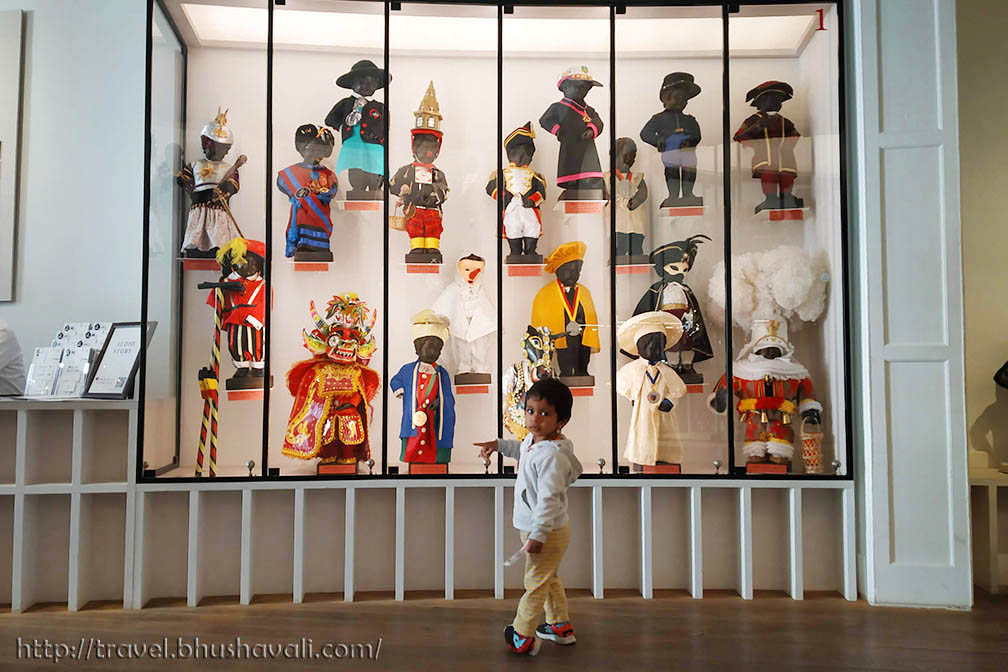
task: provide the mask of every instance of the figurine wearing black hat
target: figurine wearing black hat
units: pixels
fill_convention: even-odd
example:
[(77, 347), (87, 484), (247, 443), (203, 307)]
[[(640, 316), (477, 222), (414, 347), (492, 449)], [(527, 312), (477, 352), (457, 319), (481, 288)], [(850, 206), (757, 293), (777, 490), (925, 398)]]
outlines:
[(384, 157), (387, 119), (385, 105), (371, 98), (377, 90), (385, 88), (392, 78), (370, 60), (361, 60), (353, 65), (350, 71), (340, 76), (336, 81), (336, 86), (352, 89), (355, 93), (337, 102), (326, 117), (325, 122), (328, 127), (341, 130), (342, 144), (337, 162), (336, 173), (347, 170), (350, 184), (353, 188), (347, 192), (347, 200), (379, 200), (382, 196), (382, 184), (384, 172)]
[(755, 207), (754, 212), (779, 209), (799, 209), (803, 207), (803, 200), (794, 196), (792, 191), (798, 170), (793, 150), (800, 136), (794, 124), (779, 113), (783, 103), (793, 97), (792, 86), (780, 81), (767, 81), (747, 92), (746, 101), (760, 111), (745, 120), (734, 136), (736, 142), (749, 142), (754, 153), (752, 160), (752, 178), (760, 180), (765, 200)]
[(291, 207), (286, 236), (285, 257), (293, 257), (295, 261), (333, 261), (333, 256), (330, 247), (330, 239), (333, 227), (330, 212), (330, 205), (338, 190), (337, 178), (333, 172), (321, 164), (321, 160), (330, 156), (334, 146), (334, 138), (329, 128), (305, 124), (297, 128), (295, 134), (295, 148), (304, 160), (279, 171), (277, 178), (277, 187), (289, 199)]
[(557, 174), (557, 186), (563, 189), (559, 200), (602, 200), (603, 175), (595, 143), (604, 128), (597, 112), (585, 102), (585, 96), (594, 87), (603, 85), (594, 80), (586, 66), (568, 68), (561, 74), (557, 86), (564, 95), (563, 100), (551, 104), (539, 120), (540, 125), (551, 134), (556, 136), (560, 143)]
[[(535, 151), (534, 139), (535, 134), (529, 121), (506, 137), (504, 146), (510, 164), (502, 170), (503, 202), (502, 227), (510, 247), (510, 252), (505, 259), (507, 264), (542, 264), (543, 258), (535, 249), (542, 232), (540, 206), (546, 196), (546, 184), (544, 176), (530, 168), (530, 164)], [(498, 185), (497, 171), (493, 171), (486, 187), (487, 195), (497, 199)]]
[(678, 362), (671, 365), (686, 384), (703, 384), (703, 376), (694, 369), (694, 364), (712, 358), (713, 353), (699, 304), (691, 288), (684, 282), (695, 261), (699, 244), (705, 240), (711, 240), (707, 235), (698, 234), (681, 241), (676, 241), (657, 248), (650, 254), (650, 261), (661, 280), (655, 283), (644, 293), (634, 311), (634, 315), (655, 311), (667, 312), (682, 320), (682, 337), (677, 342), (668, 344), (667, 351), (678, 353)]
[(703, 198), (692, 194), (697, 174), (695, 149), (701, 140), (701, 131), (696, 118), (683, 112), (689, 100), (699, 94), (702, 89), (695, 83), (693, 74), (675, 71), (664, 78), (659, 97), (665, 109), (651, 117), (640, 132), (641, 139), (648, 144), (654, 146), (661, 154), (669, 196), (662, 202), (661, 207), (703, 206)]

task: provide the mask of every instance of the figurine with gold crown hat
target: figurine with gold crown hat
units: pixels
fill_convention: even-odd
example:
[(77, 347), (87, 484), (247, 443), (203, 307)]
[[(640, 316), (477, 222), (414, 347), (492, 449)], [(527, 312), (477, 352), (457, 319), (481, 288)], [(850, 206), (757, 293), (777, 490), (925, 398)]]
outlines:
[(304, 346), (313, 354), (312, 358), (294, 364), (287, 374), (287, 386), (294, 398), (282, 450), (285, 456), (306, 460), (319, 458), (319, 465), (335, 464), (352, 465), (369, 458), (371, 406), (380, 384), (379, 374), (367, 366), (377, 349), (372, 332), (377, 318), (377, 310), (371, 310), (354, 292), (333, 296), (327, 305), (324, 319), (317, 311), (313, 300), (309, 305), (314, 328), (303, 331)]
[(440, 152), (443, 136), (441, 129), (442, 117), (432, 80), (415, 114), (414, 126), (411, 130), (413, 161), (399, 168), (392, 177), (389, 191), (399, 199), (396, 207), (402, 207), (405, 221), (405, 230), (410, 240), (410, 250), (405, 259), (406, 263), (442, 263), (440, 240), (442, 232), (442, 205), (446, 199), (449, 189), (445, 174), (433, 164)]
[(217, 249), (222, 247), (235, 238), (243, 236), (230, 208), (230, 198), (239, 191), (239, 177), (238, 170), (248, 159), (242, 153), (232, 165), (223, 160), (234, 143), (234, 136), (227, 124), (227, 109), (221, 111), (219, 107), (215, 119), (203, 127), (200, 138), (204, 158), (187, 165), (176, 175), (176, 182), (192, 197), (181, 248), (182, 254), (187, 257), (204, 258), (214, 258)]
[(540, 207), (546, 196), (546, 181), (543, 175), (533, 170), (530, 166), (535, 150), (535, 133), (530, 121), (510, 133), (505, 139), (504, 145), (509, 164), (501, 172), (500, 183), (497, 170), (491, 174), (486, 189), (488, 195), (496, 199), (500, 186), (503, 201), (502, 220), (503, 235), (508, 239), (510, 251), (506, 258), (507, 264), (542, 264), (542, 255), (537, 252), (536, 248), (543, 231)]

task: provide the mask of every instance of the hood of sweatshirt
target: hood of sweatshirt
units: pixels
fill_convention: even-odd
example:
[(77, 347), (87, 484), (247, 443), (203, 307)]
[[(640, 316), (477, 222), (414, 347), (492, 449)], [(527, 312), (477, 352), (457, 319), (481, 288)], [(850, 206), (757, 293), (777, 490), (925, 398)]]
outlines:
[(583, 472), (583, 467), (580, 461), (574, 453), (572, 440), (562, 437), (550, 442), (555, 446), (558, 453), (569, 461), (570, 465), (570, 476), (568, 486), (574, 483)]

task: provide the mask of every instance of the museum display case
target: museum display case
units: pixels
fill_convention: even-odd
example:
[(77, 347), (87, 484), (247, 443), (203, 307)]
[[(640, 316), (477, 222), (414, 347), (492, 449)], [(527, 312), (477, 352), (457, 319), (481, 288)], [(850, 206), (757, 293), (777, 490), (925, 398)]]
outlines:
[(514, 473), (510, 460), (482, 461), (473, 441), (522, 435), (523, 392), (539, 376), (559, 376), (576, 399), (567, 429), (587, 476), (613, 478), (851, 478), (842, 53), (840, 3), (604, 2), (562, 3), (163, 0), (156, 5), (151, 30), (149, 207), (146, 219), (144, 319), (160, 323), (142, 359), (138, 469), (142, 479), (476, 477)]

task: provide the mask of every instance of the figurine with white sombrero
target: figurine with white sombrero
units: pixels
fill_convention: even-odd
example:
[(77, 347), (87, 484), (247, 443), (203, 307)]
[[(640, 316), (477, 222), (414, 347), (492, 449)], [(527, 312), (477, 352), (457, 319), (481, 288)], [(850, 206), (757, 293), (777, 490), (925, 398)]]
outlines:
[(652, 473), (680, 473), (683, 459), (683, 448), (674, 411), (675, 404), (687, 393), (686, 385), (665, 358), (667, 345), (678, 341), (682, 334), (682, 324), (677, 317), (661, 310), (635, 315), (617, 328), (617, 342), (623, 351), (638, 358), (622, 366), (616, 373), (616, 388), (618, 393), (631, 401), (633, 406), (624, 456), (632, 463), (634, 470)]

